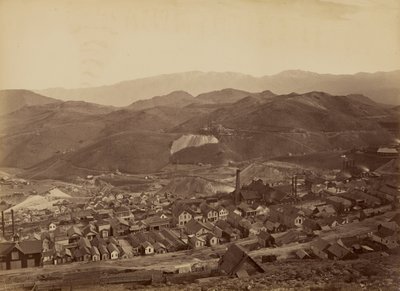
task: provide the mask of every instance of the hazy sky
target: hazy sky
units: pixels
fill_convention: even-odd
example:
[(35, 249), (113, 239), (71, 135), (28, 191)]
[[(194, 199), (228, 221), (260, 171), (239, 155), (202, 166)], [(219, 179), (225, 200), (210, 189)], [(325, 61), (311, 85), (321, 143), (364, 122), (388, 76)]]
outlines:
[(345, 73), (385, 71), (400, 69), (400, 1), (396, 0), (238, 0), (212, 0), (208, 1), (174, 0), (145, 0), (141, 1), (123, 0), (25, 0), (0, 0), (0, 88), (16, 88), (39, 89), (51, 87), (82, 87), (103, 85), (125, 80), (160, 74), (195, 70), (208, 71), (234, 71), (258, 76), (277, 73), (289, 69), (299, 69), (324, 73)]

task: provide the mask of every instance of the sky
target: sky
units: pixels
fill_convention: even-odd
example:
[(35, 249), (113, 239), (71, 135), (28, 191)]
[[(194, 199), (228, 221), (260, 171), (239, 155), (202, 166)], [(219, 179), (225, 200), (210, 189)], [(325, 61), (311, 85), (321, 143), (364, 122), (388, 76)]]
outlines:
[(293, 68), (320, 73), (349, 74), (360, 72), (390, 71), (400, 69), (400, 1), (396, 0), (204, 0), (56, 0), (0, 0), (0, 89), (41, 89), (55, 87), (75, 88), (107, 85), (126, 80), (164, 74), (196, 70), (200, 71), (237, 72), (258, 76), (269, 75)]

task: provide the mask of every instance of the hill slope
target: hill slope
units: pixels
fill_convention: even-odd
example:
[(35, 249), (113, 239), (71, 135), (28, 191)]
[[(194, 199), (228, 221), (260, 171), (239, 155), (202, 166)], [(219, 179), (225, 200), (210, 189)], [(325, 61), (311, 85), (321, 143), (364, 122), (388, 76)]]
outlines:
[[(161, 106), (138, 110), (123, 110), (81, 102), (66, 102), (26, 107), (4, 116), (0, 117), (0, 166), (25, 168), (28, 177), (55, 178), (117, 170), (132, 173), (146, 173), (158, 171), (170, 163), (204, 163), (213, 165), (226, 164), (255, 159), (268, 159), (276, 157), (307, 154), (391, 142), (394, 136), (379, 124), (382, 119), (389, 120), (397, 116), (390, 110), (361, 95), (343, 96), (335, 96), (321, 92), (311, 92), (304, 94), (274, 95), (268, 91), (253, 93), (233, 103), (215, 103), (198, 106), (189, 105), (182, 107)], [(188, 134), (197, 134), (201, 131), (210, 136), (214, 135), (219, 143), (210, 143), (213, 139), (179, 138)], [(226, 130), (205, 133), (207, 125), (213, 125)], [(220, 92), (216, 92), (216, 98), (211, 98), (212, 102), (220, 102)], [(176, 140), (175, 146), (171, 156), (171, 148)]]
[(137, 101), (126, 107), (131, 110), (141, 110), (156, 107), (163, 106), (167, 106), (176, 107), (180, 108), (195, 102), (194, 97), (188, 93), (183, 91), (175, 91), (163, 96), (157, 96), (150, 99)]
[(43, 105), (44, 104), (61, 102), (61, 101), (51, 98), (26, 90), (0, 90), (0, 115), (9, 114), (7, 113), (13, 112), (25, 106)]

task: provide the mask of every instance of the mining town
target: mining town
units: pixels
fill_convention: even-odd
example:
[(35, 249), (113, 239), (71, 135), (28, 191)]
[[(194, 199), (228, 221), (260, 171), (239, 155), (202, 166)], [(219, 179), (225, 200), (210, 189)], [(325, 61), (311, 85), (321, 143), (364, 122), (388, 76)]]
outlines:
[(0, 291), (125, 291), (129, 290), (186, 291), (399, 291), (400, 285), (400, 0), (394, 0), (189, 0), (34, 0), (0, 0)]
[[(298, 172), (283, 180), (267, 183), (255, 177), (248, 183), (243, 183), (242, 178), (249, 169), (232, 168), (232, 191), (227, 193), (219, 192), (214, 195), (197, 194), (191, 198), (182, 198), (165, 187), (151, 191), (133, 192), (114, 187), (104, 180), (133, 178), (120, 172), (82, 178), (76, 184), (63, 182), (33, 181), (5, 176), (1, 177), (1, 189), (10, 192), (10, 199), (1, 200), (2, 238), (0, 245), (0, 263), (3, 279), (7, 286), (37, 290), (62, 290), (66, 286), (72, 290), (78, 290), (84, 286), (103, 286), (125, 284), (136, 286), (167, 286), (202, 282), (216, 284), (225, 278), (247, 279), (270, 273), (271, 268), (277, 273), (281, 264), (316, 264), (333, 270), (319, 274), (322, 281), (331, 276), (342, 276), (350, 282), (366, 282), (370, 266), (359, 263), (359, 269), (352, 263), (400, 257), (400, 182), (389, 170), (396, 171), (399, 157), (393, 157), (392, 150), (387, 162), (375, 171), (357, 165), (353, 159), (341, 155), (342, 168), (328, 173), (313, 171)], [(288, 284), (298, 276), (307, 276), (301, 269), (287, 275)], [(6, 201), (18, 200), (29, 192), (27, 199), (13, 205)], [(152, 184), (161, 179), (161, 177), (143, 177), (144, 181), (153, 180)], [(213, 171), (211, 167), (203, 166), (208, 171)], [(279, 282), (277, 274), (273, 282)], [(397, 153), (398, 147), (391, 147)]]

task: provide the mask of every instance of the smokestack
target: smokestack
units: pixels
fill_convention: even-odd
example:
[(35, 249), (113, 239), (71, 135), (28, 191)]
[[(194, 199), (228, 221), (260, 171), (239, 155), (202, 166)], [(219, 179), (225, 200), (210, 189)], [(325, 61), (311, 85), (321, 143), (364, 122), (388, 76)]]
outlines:
[(235, 190), (236, 192), (240, 191), (240, 185), (241, 187), (240, 182), (240, 174), (241, 170), (239, 169), (237, 169), (236, 172), (236, 186)]
[(5, 226), (4, 215), (4, 211), (2, 211), (2, 230), (3, 236), (5, 239)]
[(12, 236), (14, 239), (15, 232), (14, 217), (14, 211), (15, 210), (11, 209), (11, 213), (12, 225)]
[(296, 198), (297, 196), (297, 176), (295, 176), (294, 179), (295, 180), (294, 187), (294, 191)]
[(240, 202), (240, 191), (241, 187), (240, 178), (240, 174), (241, 170), (239, 169), (238, 169), (236, 171), (236, 184), (234, 194), (234, 199), (236, 204), (239, 204)]
[(291, 179), (291, 194), (294, 195), (295, 195), (295, 191), (294, 180), (294, 176), (292, 176)]

